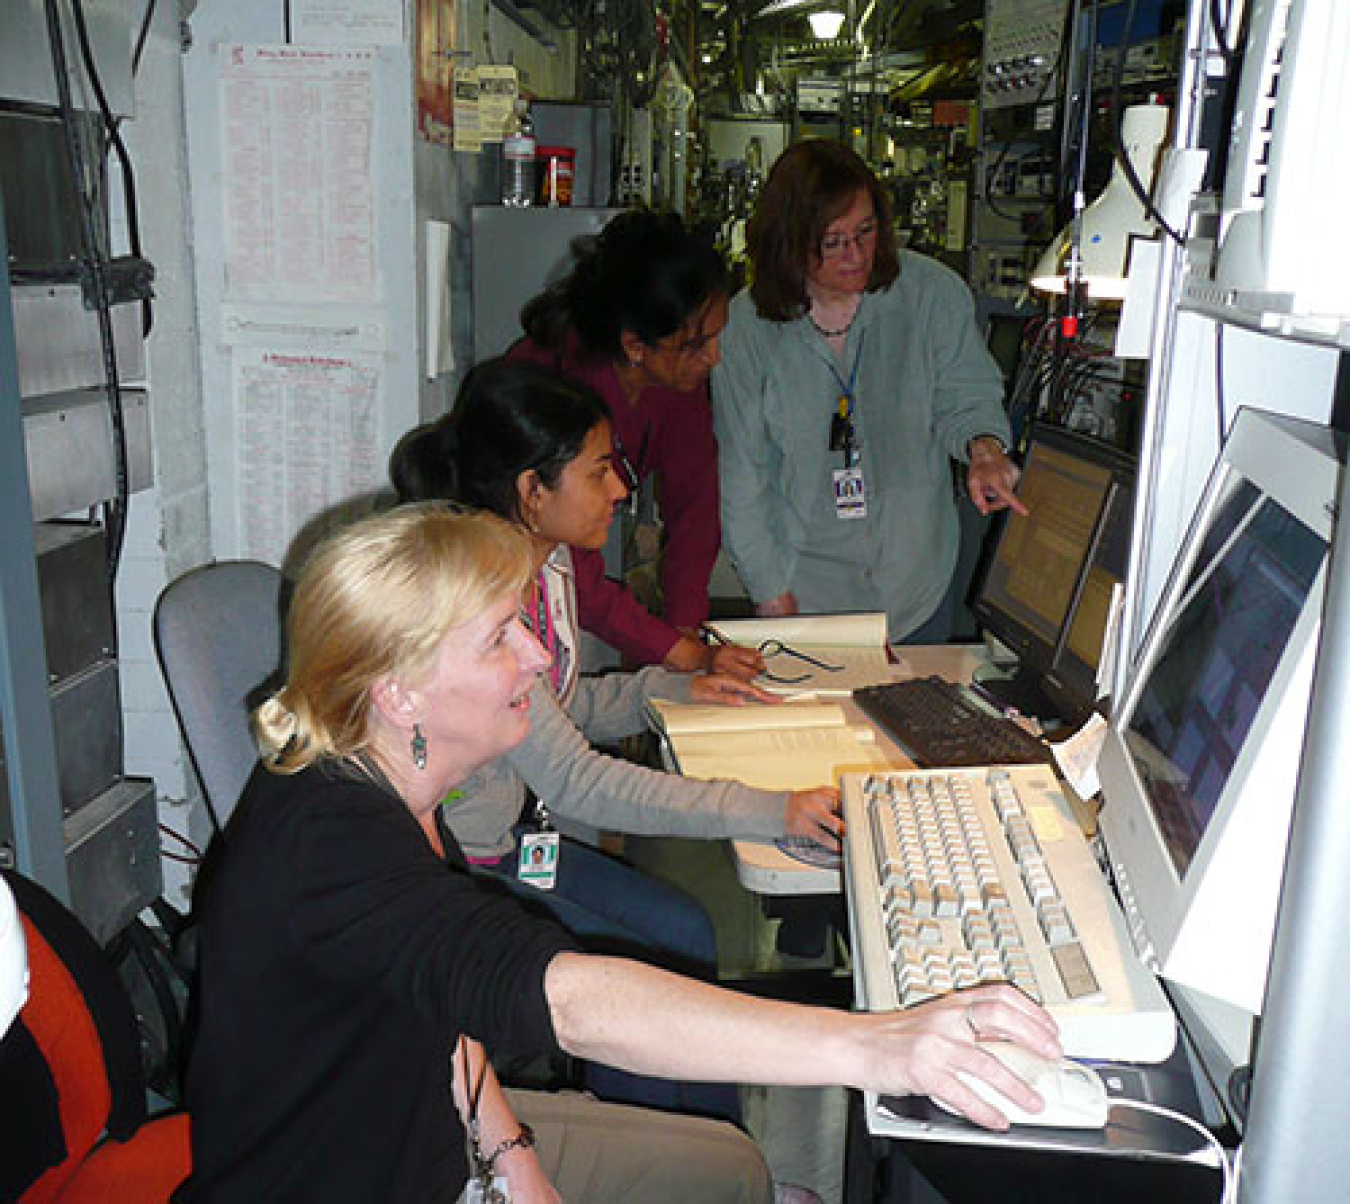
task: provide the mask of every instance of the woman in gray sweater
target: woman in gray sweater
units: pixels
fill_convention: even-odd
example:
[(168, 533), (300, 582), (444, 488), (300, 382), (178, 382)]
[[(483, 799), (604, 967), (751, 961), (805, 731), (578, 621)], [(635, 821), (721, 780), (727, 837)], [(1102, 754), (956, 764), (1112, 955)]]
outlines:
[[(837, 790), (822, 786), (790, 793), (761, 791), (730, 781), (703, 782), (650, 770), (600, 753), (591, 745), (646, 731), (647, 703), (654, 697), (735, 704), (772, 701), (770, 695), (727, 677), (676, 674), (655, 666), (630, 674), (583, 677), (578, 673), (576, 601), (569, 548), (603, 547), (616, 505), (627, 493), (614, 471), (608, 409), (595, 393), (533, 364), (495, 360), (480, 365), (466, 380), (449, 415), (402, 439), (390, 463), (393, 482), (402, 500), (449, 500), (491, 512), (523, 528), (536, 552), (537, 571), (525, 596), (525, 618), (553, 659), (531, 693), (534, 721), (524, 742), (462, 784), (448, 819), (471, 864), (502, 877), (551, 911), (594, 948), (611, 948), (705, 975), (716, 970), (716, 947), (711, 921), (697, 901), (605, 854), (552, 832), (551, 817), (564, 817), (615, 831), (703, 838), (807, 836), (837, 848), (840, 829)], [(605, 1098), (708, 1110), (708, 1099), (674, 1095), (668, 1083), (590, 1082)], [(735, 1109), (721, 1088), (713, 1110), (724, 1116)], [(526, 816), (527, 789), (538, 802)]]

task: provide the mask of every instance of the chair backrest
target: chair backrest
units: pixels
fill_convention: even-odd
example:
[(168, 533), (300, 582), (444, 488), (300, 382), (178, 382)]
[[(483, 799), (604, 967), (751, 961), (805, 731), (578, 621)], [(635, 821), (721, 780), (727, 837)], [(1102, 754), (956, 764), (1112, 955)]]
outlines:
[(0, 870), (4, 882), (11, 888), (22, 920), (30, 979), (27, 998), (13, 1026), (0, 1042), (0, 1121), (0, 1197), (26, 1204), (161, 1204), (188, 1174), (190, 1163), (187, 1121), (183, 1114), (148, 1120), (137, 1017), (122, 983), (105, 954), (74, 914), (42, 887), (14, 871)]
[[(15, 1041), (23, 1039), (31, 1053), (6, 1090), (17, 1090), (18, 1113), (29, 1128), (21, 1135), (25, 1148), (43, 1147), (43, 1157), (25, 1172), (33, 1175), (22, 1194), (26, 1201), (52, 1200), (72, 1177), (106, 1128), (119, 1140), (127, 1139), (146, 1119), (146, 1105), (135, 1016), (121, 984), (100, 949), (78, 919), (42, 887), (15, 872), (4, 871), (22, 917), (30, 978), (28, 998), (19, 1014), (24, 1030), (9, 1035), (9, 1058), (21, 1052)], [(19, 1140), (6, 1124), (3, 1141)]]
[(279, 670), (282, 644), (280, 610), (282, 578), (278, 569), (257, 561), (222, 561), (193, 570), (168, 585), (159, 598), (153, 623), (160, 665), (210, 812), (218, 828), (226, 822), (258, 757), (247, 719), (261, 687)]

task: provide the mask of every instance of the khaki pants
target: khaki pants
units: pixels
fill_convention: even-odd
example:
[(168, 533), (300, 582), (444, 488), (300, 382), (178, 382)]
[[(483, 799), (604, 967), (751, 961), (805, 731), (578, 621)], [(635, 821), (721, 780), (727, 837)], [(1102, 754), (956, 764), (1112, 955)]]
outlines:
[(566, 1204), (771, 1204), (774, 1195), (770, 1173), (755, 1143), (732, 1125), (722, 1122), (600, 1102), (582, 1094), (506, 1091), (517, 1117), (534, 1129), (540, 1161)]

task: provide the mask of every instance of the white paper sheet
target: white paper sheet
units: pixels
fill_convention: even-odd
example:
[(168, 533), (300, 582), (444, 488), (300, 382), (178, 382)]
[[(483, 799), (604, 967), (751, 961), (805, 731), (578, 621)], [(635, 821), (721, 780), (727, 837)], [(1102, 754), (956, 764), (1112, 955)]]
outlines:
[(383, 45), (390, 46), (402, 45), (404, 39), (403, 0), (290, 0), (290, 36), (295, 43), (306, 44)]
[(238, 348), (232, 356), (232, 387), (237, 426), (238, 499), (241, 556), (281, 563), (294, 537), (312, 520), (337, 506), (384, 486), (383, 466), (378, 453), (378, 408), (381, 360), (374, 356), (321, 356)]
[(233, 301), (378, 300), (379, 280), (375, 258), (371, 159), (373, 128), (373, 62), (370, 50), (311, 47), (226, 45), (222, 46), (219, 74), (222, 150), (221, 180), (226, 256), (226, 296)]
[(429, 381), (455, 368), (452, 342), (450, 272), (451, 224), (435, 220), (427, 220), (424, 224), (426, 262), (424, 275), (426, 291), (424, 344), (426, 377)]

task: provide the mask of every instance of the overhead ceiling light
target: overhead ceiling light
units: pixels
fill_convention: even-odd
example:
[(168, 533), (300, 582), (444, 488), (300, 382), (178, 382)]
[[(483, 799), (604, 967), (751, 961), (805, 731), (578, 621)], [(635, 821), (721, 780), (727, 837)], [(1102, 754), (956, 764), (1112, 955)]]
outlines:
[[(1080, 237), (1076, 248), (1072, 220), (1042, 256), (1029, 282), (1034, 290), (1065, 294), (1075, 250), (1078, 256), (1077, 276), (1090, 299), (1119, 301), (1125, 297), (1130, 242), (1134, 237), (1149, 238), (1156, 235), (1157, 227), (1134, 192), (1117, 161), (1105, 190), (1082, 212)], [(1169, 109), (1161, 104), (1131, 106), (1125, 111), (1122, 133), (1127, 155), (1145, 190), (1151, 187), (1157, 153), (1167, 133)]]
[(832, 40), (837, 38), (845, 19), (844, 12), (828, 9), (824, 9), (808, 13), (808, 19), (814, 37), (821, 40)]

